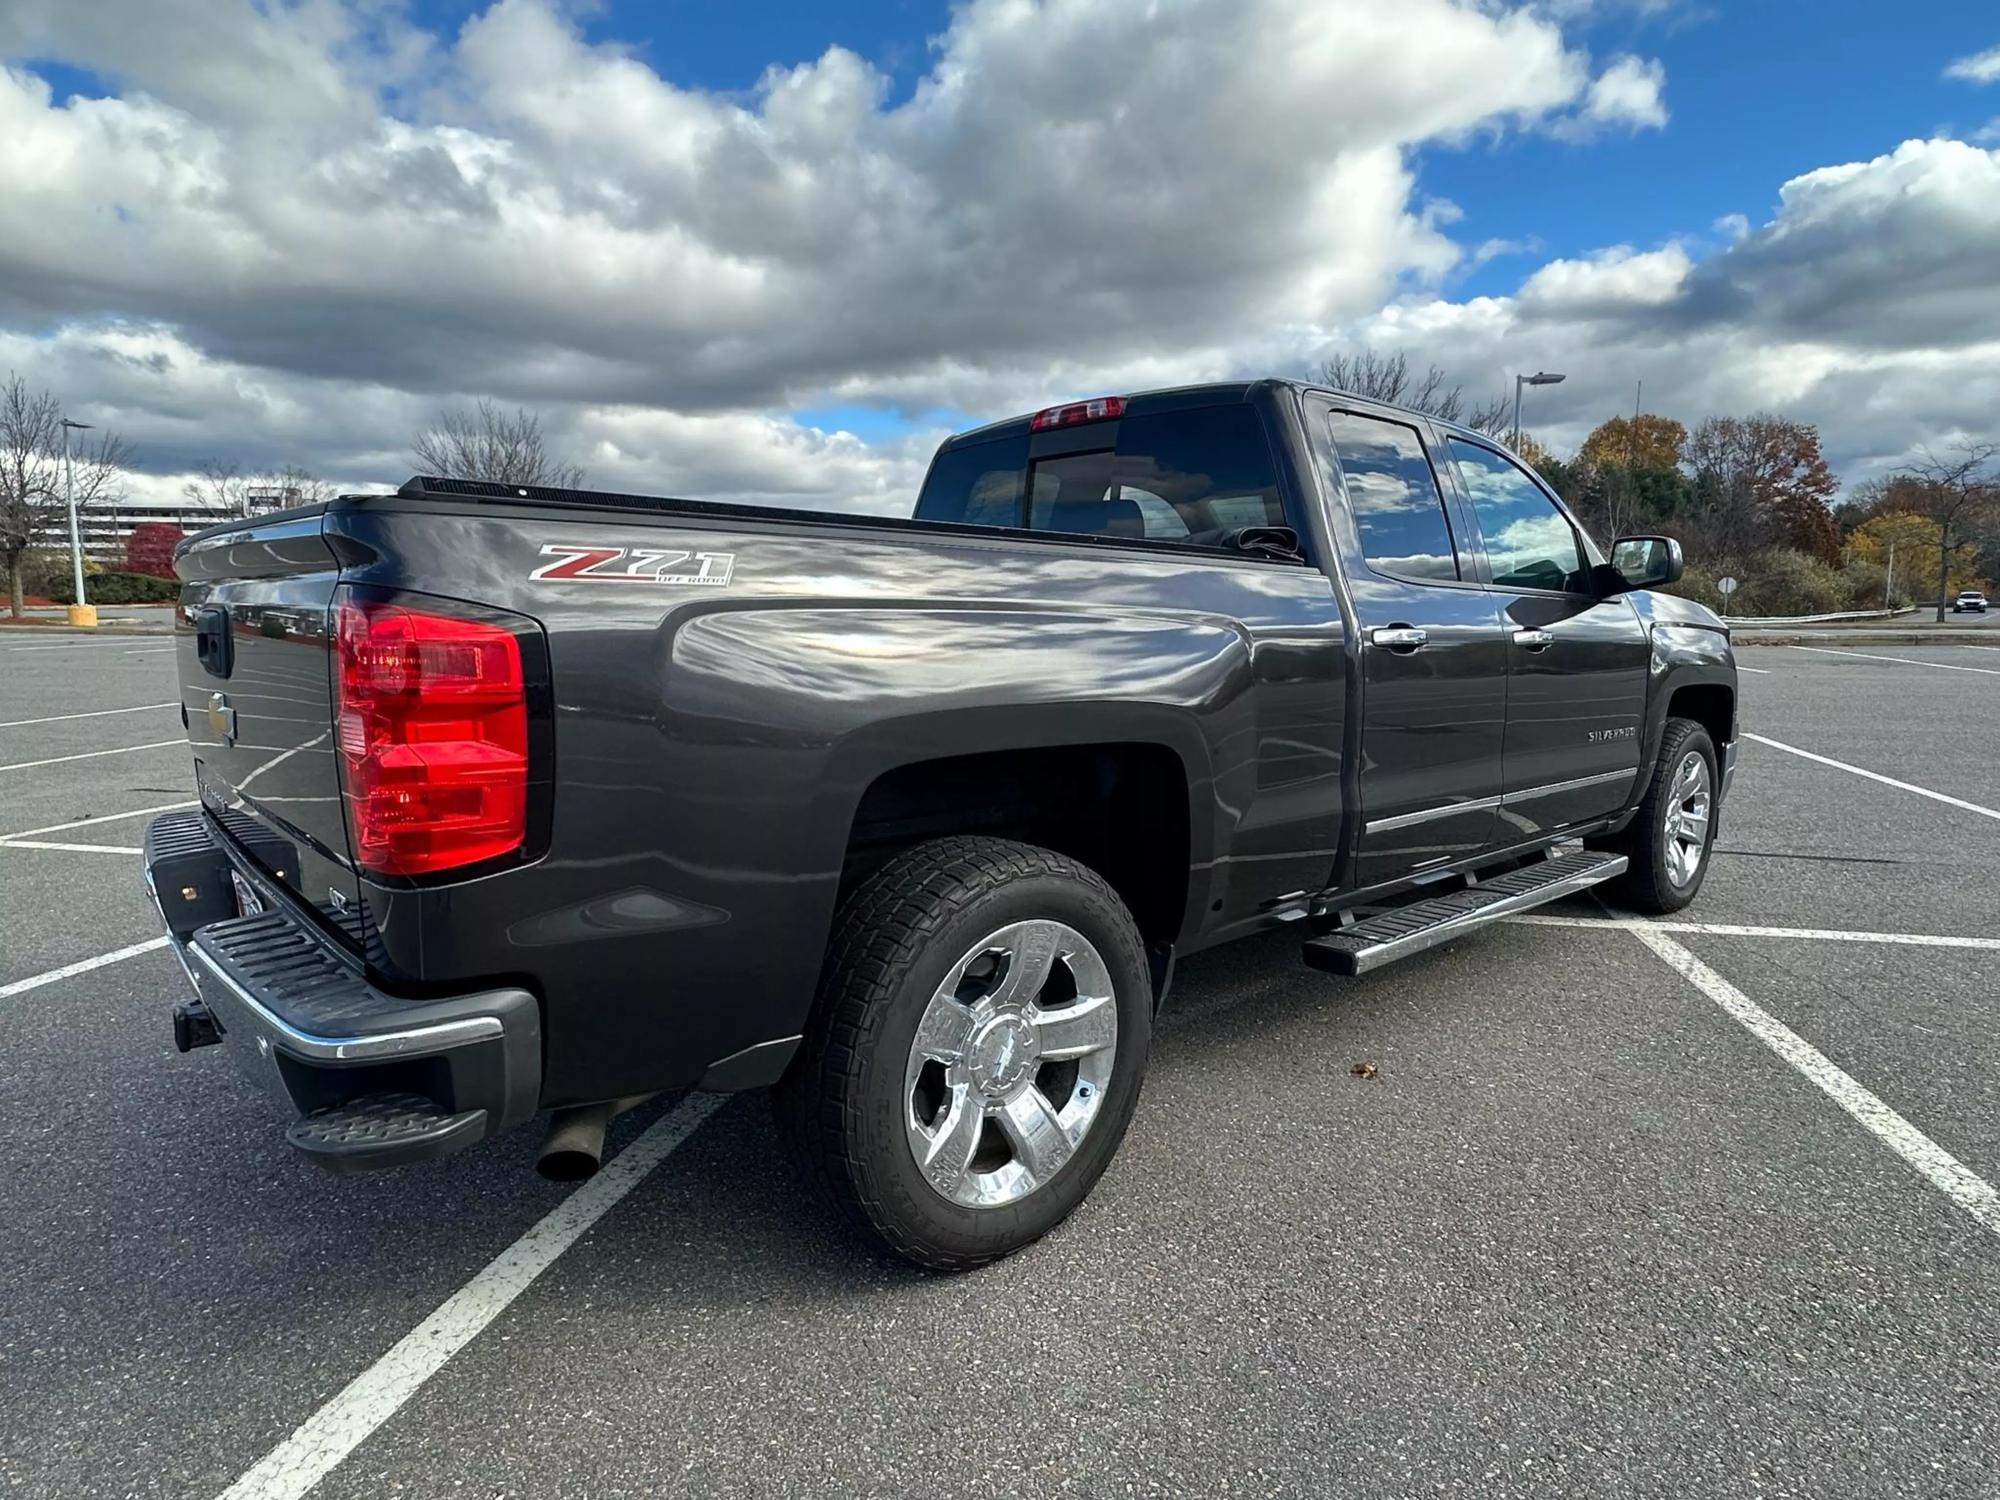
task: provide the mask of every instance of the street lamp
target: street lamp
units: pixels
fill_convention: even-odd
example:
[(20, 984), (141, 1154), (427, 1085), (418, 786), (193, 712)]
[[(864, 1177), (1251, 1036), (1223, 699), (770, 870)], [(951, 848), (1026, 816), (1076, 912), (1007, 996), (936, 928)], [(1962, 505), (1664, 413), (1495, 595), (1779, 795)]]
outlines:
[(85, 605), (84, 576), (78, 519), (73, 490), (73, 470), (70, 454), (70, 433), (72, 429), (82, 431), (93, 430), (92, 425), (73, 421), (64, 416), (61, 422), (63, 430), (65, 489), (72, 553), (74, 584), (74, 603), (78, 606)]
[(1524, 385), (1540, 386), (1560, 383), (1567, 377), (1560, 373), (1539, 372), (1533, 375), (1516, 375), (1511, 446), (1518, 452), (1521, 440), (1521, 409), (1522, 389)]

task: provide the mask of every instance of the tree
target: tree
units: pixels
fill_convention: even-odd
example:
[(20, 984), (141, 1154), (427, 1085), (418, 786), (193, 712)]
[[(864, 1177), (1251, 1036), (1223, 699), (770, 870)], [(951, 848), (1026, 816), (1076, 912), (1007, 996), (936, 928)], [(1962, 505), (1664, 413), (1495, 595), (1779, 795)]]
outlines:
[(1413, 379), (1406, 353), (1384, 356), (1366, 349), (1357, 355), (1337, 354), (1323, 363), (1320, 377), (1328, 386), (1364, 398), (1417, 410), (1495, 437), (1508, 431), (1510, 410), (1507, 400), (1500, 396), (1484, 404), (1468, 405), (1461, 385), (1452, 383), (1441, 368), (1433, 364)]
[[(1864, 521), (1849, 534), (1846, 546), (1848, 559), (1884, 568), (1886, 584), (1901, 578), (1907, 587), (1918, 579), (1941, 544), (1942, 529), (1937, 521), (1913, 509), (1887, 510)], [(1945, 589), (1948, 594), (1963, 588), (1978, 587), (1983, 582), (1978, 546), (1964, 541), (1950, 547)]]
[(484, 398), (473, 410), (452, 409), (441, 412), (435, 424), (412, 435), (412, 458), (421, 473), (449, 478), (476, 479), (518, 486), (581, 487), (585, 472), (580, 466), (561, 461), (550, 454), (536, 414), (518, 408), (510, 414)]
[(135, 526), (126, 543), (125, 564), (128, 571), (163, 578), (173, 577), (173, 550), (183, 536), (183, 529), (170, 523), (146, 522)]
[(1584, 441), (1578, 456), (1598, 466), (1617, 466), (1628, 469), (1669, 469), (1679, 467), (1689, 433), (1678, 420), (1643, 412), (1632, 418), (1616, 416), (1600, 424)]
[(22, 618), (24, 595), (21, 573), (21, 558), (43, 529), (48, 511), (60, 492), (61, 409), (51, 392), (31, 392), (17, 373), (0, 390), (0, 553), (7, 566), (12, 617)]
[(235, 461), (211, 458), (200, 467), (194, 478), (183, 484), (183, 494), (197, 505), (243, 519), (255, 514), (328, 500), (336, 494), (336, 487), (295, 464), (252, 473), (243, 471)]
[(16, 373), (0, 389), (0, 559), (5, 561), (12, 618), (21, 619), (25, 600), (21, 566), (24, 553), (40, 539), (66, 536), (67, 497), (72, 493), (78, 508), (115, 501), (122, 495), (121, 480), (130, 463), (130, 450), (118, 435), (104, 430), (72, 447), (65, 472), (63, 412), (52, 392), (31, 390)]
[(1767, 413), (1744, 418), (1708, 418), (1689, 436), (1682, 455), (1693, 483), (1695, 521), (1710, 554), (1737, 554), (1763, 545), (1800, 550), (1830, 564), (1840, 560), (1840, 534), (1828, 502), (1839, 486), (1822, 456), (1817, 428)]
[(1956, 445), (1942, 457), (1925, 448), (1922, 459), (1904, 472), (1914, 484), (1909, 493), (1920, 513), (1937, 524), (1939, 598), (1936, 611), (1936, 622), (1943, 623), (1948, 600), (1954, 537), (1961, 541), (1970, 540), (1973, 533), (2000, 518), (2000, 442), (1967, 442)]

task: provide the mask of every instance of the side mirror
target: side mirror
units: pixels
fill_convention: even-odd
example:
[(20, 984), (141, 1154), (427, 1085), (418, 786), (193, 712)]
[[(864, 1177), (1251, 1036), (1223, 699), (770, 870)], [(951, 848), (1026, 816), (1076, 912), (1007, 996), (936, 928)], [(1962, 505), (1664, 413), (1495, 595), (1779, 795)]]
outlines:
[(1643, 589), (1674, 583), (1682, 577), (1684, 566), (1681, 546), (1676, 540), (1663, 536), (1631, 536), (1618, 538), (1612, 546), (1611, 568), (1618, 575), (1626, 589)]

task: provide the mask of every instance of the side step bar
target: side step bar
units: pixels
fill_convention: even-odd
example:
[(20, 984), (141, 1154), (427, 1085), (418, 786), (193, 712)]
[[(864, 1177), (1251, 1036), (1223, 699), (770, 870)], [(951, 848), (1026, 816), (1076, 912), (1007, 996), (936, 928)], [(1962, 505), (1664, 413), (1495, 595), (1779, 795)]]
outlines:
[(1500, 919), (1582, 891), (1624, 873), (1629, 862), (1624, 855), (1579, 850), (1510, 872), (1484, 883), (1371, 916), (1335, 932), (1306, 941), (1301, 955), (1308, 966), (1338, 975), (1357, 976), (1452, 940)]

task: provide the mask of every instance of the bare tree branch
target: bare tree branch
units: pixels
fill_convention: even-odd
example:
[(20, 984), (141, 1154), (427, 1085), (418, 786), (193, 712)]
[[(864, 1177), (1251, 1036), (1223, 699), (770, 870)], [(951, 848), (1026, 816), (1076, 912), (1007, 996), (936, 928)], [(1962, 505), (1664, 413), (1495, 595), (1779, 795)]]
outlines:
[(1913, 482), (1910, 493), (1920, 512), (1939, 524), (1939, 592), (1935, 619), (1944, 623), (1954, 534), (1960, 542), (1969, 539), (1969, 532), (2000, 524), (2000, 442), (1976, 441), (1957, 444), (1943, 456), (1926, 447), (1921, 460), (1908, 466), (1904, 475)]
[(449, 478), (477, 479), (520, 486), (581, 487), (585, 471), (579, 466), (561, 461), (550, 455), (537, 415), (519, 408), (509, 413), (483, 398), (473, 410), (453, 409), (441, 412), (435, 424), (412, 435), (412, 459), (422, 473)]
[(1435, 364), (1427, 366), (1422, 374), (1413, 378), (1406, 353), (1383, 355), (1371, 349), (1355, 354), (1336, 354), (1323, 363), (1320, 374), (1326, 385), (1364, 398), (1420, 411), (1496, 437), (1508, 430), (1509, 404), (1504, 396), (1469, 406), (1462, 386), (1451, 382), (1444, 370)]
[(292, 463), (274, 470), (246, 474), (235, 461), (212, 458), (201, 466), (196, 477), (183, 485), (183, 494), (197, 505), (235, 517), (246, 518), (259, 513), (322, 502), (335, 496), (337, 487)]
[[(17, 373), (0, 388), (0, 559), (6, 566), (11, 614), (20, 619), (24, 603), (22, 561), (24, 553), (38, 542), (67, 536), (62, 407), (51, 391), (32, 391)], [(122, 493), (122, 481), (132, 459), (128, 445), (114, 433), (98, 431), (94, 441), (85, 442), (69, 455), (69, 477), (77, 507), (114, 502)]]

